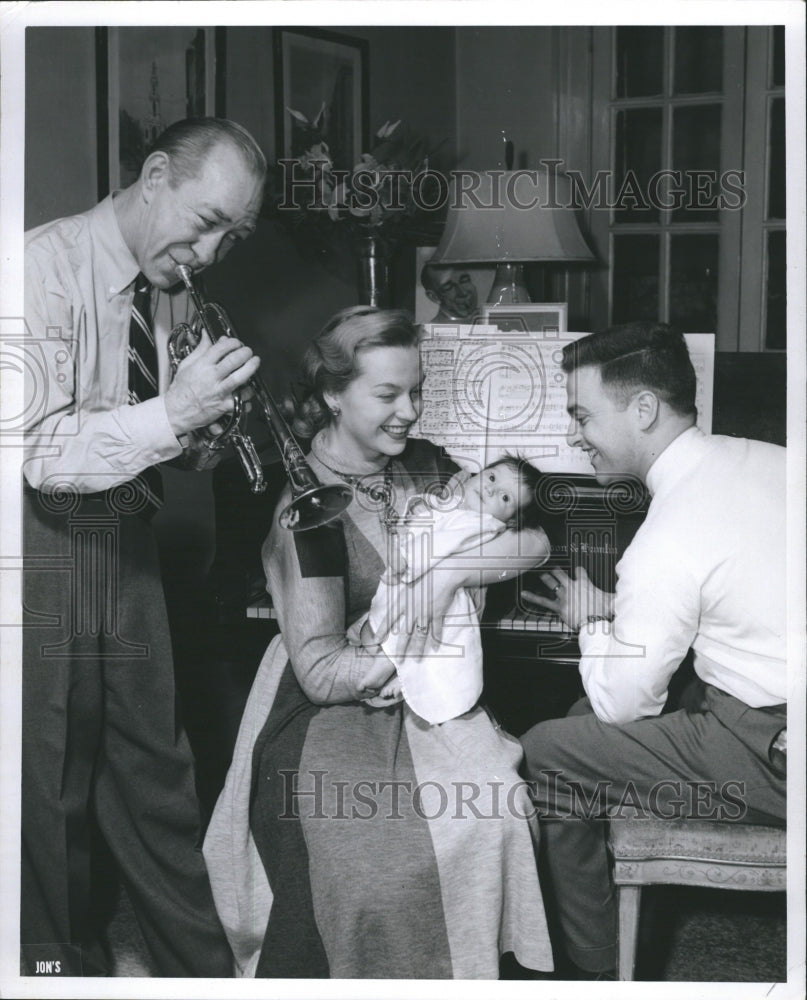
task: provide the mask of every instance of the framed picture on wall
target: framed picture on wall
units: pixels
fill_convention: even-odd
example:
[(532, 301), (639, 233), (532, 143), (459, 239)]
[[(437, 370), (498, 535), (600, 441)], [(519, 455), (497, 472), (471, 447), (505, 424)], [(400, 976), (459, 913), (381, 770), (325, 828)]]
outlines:
[(415, 258), (415, 320), (419, 323), (432, 323), (443, 308), (440, 298), (446, 298), (445, 305), (460, 322), (471, 324), (479, 319), (495, 275), (495, 267), (483, 265), (441, 265), (433, 271), (433, 281), (427, 281), (430, 287), (426, 288), (423, 281), (423, 269), (435, 252), (436, 246), (417, 247)]
[(142, 163), (155, 139), (170, 124), (188, 117), (224, 115), (225, 28), (186, 26), (126, 26), (96, 29), (96, 68), (98, 103), (98, 176), (99, 198), (116, 189), (131, 184), (138, 176)]
[(567, 303), (519, 303), (504, 305), (483, 305), (483, 318), (485, 322), (495, 326), (501, 331), (511, 334), (523, 333), (528, 334), (541, 334), (544, 340), (567, 330)]
[(358, 162), (367, 140), (369, 115), (368, 92), (368, 41), (344, 34), (311, 28), (274, 28), (273, 36), (275, 83), (274, 91), (277, 158), (293, 158), (301, 155), (322, 138), (327, 144), (336, 169), (350, 169)]

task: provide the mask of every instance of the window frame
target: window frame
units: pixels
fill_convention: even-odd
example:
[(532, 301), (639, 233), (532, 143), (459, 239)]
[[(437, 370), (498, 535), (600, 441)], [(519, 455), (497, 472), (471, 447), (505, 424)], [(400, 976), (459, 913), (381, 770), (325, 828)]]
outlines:
[(582, 296), (570, 313), (585, 311), (591, 330), (610, 326), (613, 313), (613, 236), (634, 233), (660, 234), (660, 259), (659, 320), (669, 317), (670, 277), (670, 240), (675, 234), (719, 232), (717, 326), (715, 331), (717, 351), (779, 351), (765, 347), (767, 268), (767, 232), (786, 229), (786, 220), (765, 219), (770, 161), (770, 119), (773, 99), (784, 96), (785, 86), (773, 86), (773, 25), (760, 27), (724, 26), (723, 93), (672, 94), (675, 26), (665, 26), (664, 94), (658, 97), (616, 98), (616, 26), (587, 28), (585, 40), (579, 33), (568, 37), (560, 54), (585, 56), (585, 80), (559, 79), (559, 121), (575, 113), (575, 103), (587, 91), (590, 107), (588, 133), (573, 121), (559, 136), (565, 161), (593, 178), (601, 169), (616, 177), (615, 121), (619, 110), (663, 105), (662, 167), (670, 167), (673, 108), (721, 102), (721, 170), (743, 170), (746, 201), (742, 209), (722, 208), (715, 222), (672, 221), (672, 211), (663, 211), (659, 222), (616, 223), (613, 210), (593, 207), (582, 213), (584, 226), (600, 262), (585, 282), (565, 280), (568, 293)]

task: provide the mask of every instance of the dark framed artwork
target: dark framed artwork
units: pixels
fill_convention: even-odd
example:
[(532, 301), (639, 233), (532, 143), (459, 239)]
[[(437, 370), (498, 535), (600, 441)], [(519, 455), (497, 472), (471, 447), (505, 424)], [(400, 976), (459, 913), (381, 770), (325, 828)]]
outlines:
[(556, 337), (567, 330), (567, 303), (522, 303), (507, 305), (485, 304), (482, 308), (484, 322), (497, 327), (500, 331), (510, 333), (541, 334), (545, 338)]
[[(366, 40), (339, 33), (309, 28), (275, 28), (273, 34), (275, 89), (276, 154), (278, 159), (298, 157), (321, 138), (327, 143), (335, 168), (350, 169), (357, 163), (368, 139), (368, 44)], [(291, 114), (290, 109), (304, 117), (308, 124)]]
[(127, 26), (96, 28), (96, 59), (98, 138), (98, 176), (99, 198), (118, 188), (127, 186), (135, 180), (151, 145), (162, 130), (179, 119), (208, 115), (224, 116), (225, 46), (225, 28), (183, 26)]

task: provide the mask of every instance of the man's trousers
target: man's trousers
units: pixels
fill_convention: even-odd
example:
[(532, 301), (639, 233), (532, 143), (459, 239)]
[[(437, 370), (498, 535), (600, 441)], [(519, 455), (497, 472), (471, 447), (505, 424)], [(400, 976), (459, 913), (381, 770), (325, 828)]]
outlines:
[(616, 967), (616, 911), (606, 845), (605, 813), (630, 818), (655, 817), (729, 820), (783, 826), (786, 818), (786, 776), (771, 765), (770, 746), (787, 722), (785, 705), (756, 710), (712, 686), (707, 686), (702, 711), (678, 711), (621, 725), (604, 724), (593, 713), (587, 698), (576, 704), (566, 718), (539, 723), (521, 737), (525, 752), (526, 778), (532, 783), (553, 894), (569, 958), (581, 969), (596, 973)]
[(136, 514), (124, 513), (128, 501), (125, 489), (114, 503), (108, 497), (43, 496), (26, 489), (24, 512), (24, 627), (23, 636), (21, 961), (23, 974), (34, 974), (37, 962), (58, 962), (61, 974), (87, 975), (106, 972), (90, 921), (92, 848), (97, 828), (116, 862), (159, 976), (232, 976), (231, 954), (216, 914), (199, 845), (200, 823), (191, 751), (176, 717), (172, 654), (155, 540), (150, 526)]

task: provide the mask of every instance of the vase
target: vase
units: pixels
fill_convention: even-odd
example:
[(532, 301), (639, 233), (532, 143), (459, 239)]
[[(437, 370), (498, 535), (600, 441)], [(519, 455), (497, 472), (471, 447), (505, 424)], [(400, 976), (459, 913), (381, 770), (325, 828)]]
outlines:
[(352, 244), (357, 266), (357, 281), (359, 300), (361, 304), (384, 308), (390, 306), (390, 292), (389, 271), (393, 248), (392, 242), (388, 238), (378, 235), (363, 235), (354, 238)]

